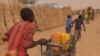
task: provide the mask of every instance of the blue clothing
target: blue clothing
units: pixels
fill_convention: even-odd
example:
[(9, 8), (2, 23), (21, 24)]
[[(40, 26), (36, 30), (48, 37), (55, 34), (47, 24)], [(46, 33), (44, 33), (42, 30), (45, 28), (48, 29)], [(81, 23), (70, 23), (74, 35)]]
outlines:
[(69, 17), (66, 22), (67, 27), (71, 27), (72, 23), (72, 21)]
[(72, 21), (69, 17), (66, 21), (66, 32), (70, 33), (71, 32), (72, 22)]

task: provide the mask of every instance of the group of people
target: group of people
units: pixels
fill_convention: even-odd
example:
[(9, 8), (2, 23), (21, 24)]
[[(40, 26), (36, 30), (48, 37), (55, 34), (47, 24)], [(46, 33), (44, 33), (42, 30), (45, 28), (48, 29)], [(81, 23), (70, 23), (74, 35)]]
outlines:
[[(66, 31), (67, 33), (71, 33), (71, 28), (72, 30), (73, 25), (75, 25), (75, 30), (74, 34), (75, 32), (74, 37), (76, 37), (78, 41), (81, 36), (81, 31), (82, 25), (85, 32), (86, 31), (85, 27), (84, 22), (89, 23), (90, 23), (90, 20), (94, 21), (95, 15), (95, 10), (91, 8), (93, 7), (88, 7), (87, 11), (87, 13), (84, 9), (81, 14), (78, 15), (78, 18), (72, 21), (72, 16), (70, 15), (67, 16), (66, 27)], [(76, 36), (77, 34), (77, 38)], [(87, 17), (86, 18), (86, 16), (87, 16)]]
[[(94, 9), (93, 9), (90, 7), (88, 7), (87, 12), (83, 10), (82, 12), (83, 20), (86, 21), (87, 24), (91, 23), (90, 22), (90, 20), (94, 21), (95, 14), (96, 14)], [(86, 16), (87, 14), (87, 18)]]
[[(86, 14), (84, 13), (85, 11), (82, 11), (83, 13), (78, 15), (78, 18), (75, 19), (74, 20), (72, 20), (72, 16), (70, 15), (67, 16), (67, 20), (66, 20), (66, 33), (68, 33), (71, 34), (72, 36), (73, 36), (73, 42), (72, 42), (73, 46), (71, 50), (74, 50), (75, 51), (76, 48), (76, 42), (79, 41), (81, 37), (82, 28), (83, 28), (84, 31), (86, 31), (85, 25), (84, 22), (89, 23), (89, 20), (92, 20), (93, 21), (94, 20), (95, 14), (94, 10), (92, 11), (92, 13), (90, 12), (90, 9), (88, 9), (88, 17), (86, 19), (85, 16)], [(72, 28), (74, 27), (74, 34), (72, 35)], [(87, 20), (85, 21), (85, 20)], [(84, 26), (82, 27), (82, 26)], [(75, 26), (75, 27), (74, 26)]]
[[(43, 38), (38, 40), (39, 41), (35, 41), (33, 38), (36, 27), (36, 25), (34, 21), (35, 17), (33, 11), (29, 8), (22, 8), (20, 12), (20, 15), (22, 19), (23, 20), (13, 25), (10, 30), (6, 33), (5, 32), (5, 36), (3, 36), (2, 40), (4, 41), (8, 41), (8, 50), (5, 56), (28, 56), (27, 51), (27, 49), (34, 47), (38, 45), (44, 45), (48, 43), (48, 40), (44, 39)], [(74, 25), (75, 25), (75, 32), (74, 37), (75, 35), (75, 40), (79, 40), (81, 36), (81, 32), (82, 28), (81, 26), (83, 26), (85, 32), (86, 31), (83, 20), (83, 16), (81, 15), (78, 16), (78, 18), (72, 21), (72, 16), (70, 15), (67, 16), (66, 27), (66, 31), (67, 33), (71, 33), (71, 30)]]
[(70, 33), (71, 35), (71, 30), (74, 25), (75, 25), (75, 29), (74, 34), (75, 40), (79, 40), (81, 36), (81, 35), (82, 25), (83, 27), (85, 32), (86, 30), (85, 25), (84, 24), (82, 15), (79, 15), (78, 18), (72, 21), (72, 19), (71, 15), (69, 15), (67, 16), (66, 25), (66, 33)]

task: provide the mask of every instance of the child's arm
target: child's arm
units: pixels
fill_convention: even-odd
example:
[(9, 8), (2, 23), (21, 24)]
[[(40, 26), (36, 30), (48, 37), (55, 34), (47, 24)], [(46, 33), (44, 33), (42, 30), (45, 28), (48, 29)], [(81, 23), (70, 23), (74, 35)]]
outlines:
[(33, 44), (29, 46), (31, 47), (27, 47), (29, 48), (27, 49), (32, 48), (38, 45), (45, 45), (49, 42), (45, 39), (41, 39), (37, 41), (33, 41), (32, 43)]
[(75, 24), (76, 20), (76, 19), (72, 21), (72, 24)]
[(76, 20), (77, 19), (73, 20), (71, 24), (72, 24), (72, 28), (73, 27), (76, 21)]

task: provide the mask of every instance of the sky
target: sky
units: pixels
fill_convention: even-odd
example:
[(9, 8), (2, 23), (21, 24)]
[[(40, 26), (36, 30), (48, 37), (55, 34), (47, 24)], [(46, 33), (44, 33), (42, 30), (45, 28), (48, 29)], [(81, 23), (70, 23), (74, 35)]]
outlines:
[(100, 0), (37, 0), (40, 2), (53, 2), (61, 4), (65, 6), (71, 6), (73, 10), (74, 9), (80, 9), (85, 8), (89, 6), (91, 6), (96, 9), (100, 9)]
[[(82, 9), (88, 7), (88, 6), (92, 6), (93, 8), (95, 8), (95, 9), (100, 9), (100, 0), (37, 0), (37, 2), (47, 3), (47, 2), (54, 2), (54, 3), (57, 3), (61, 5), (64, 5), (64, 6), (71, 6), (72, 7), (72, 9), (77, 10), (77, 9)], [(3, 1), (8, 1), (8, 0), (3, 0)], [(2, 1), (2, 0), (1, 0)], [(12, 1), (12, 0), (11, 0)], [(14, 1), (14, 0), (13, 1)]]

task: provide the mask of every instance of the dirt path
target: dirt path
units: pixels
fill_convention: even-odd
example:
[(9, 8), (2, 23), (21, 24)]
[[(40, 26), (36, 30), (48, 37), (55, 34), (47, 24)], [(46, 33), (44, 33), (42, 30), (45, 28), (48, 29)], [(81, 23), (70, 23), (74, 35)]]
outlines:
[(91, 24), (86, 25), (87, 31), (85, 32), (83, 32), (82, 37), (78, 43), (77, 44), (77, 52), (76, 50), (77, 54), (76, 52), (77, 55), (75, 56), (100, 56), (100, 24), (99, 26), (100, 22), (100, 17), (97, 17), (95, 21), (93, 22), (91, 22)]
[[(86, 32), (82, 32), (82, 39), (81, 37), (80, 41), (77, 42), (76, 56), (100, 56), (100, 37), (99, 39), (100, 35), (100, 24), (99, 26), (100, 22), (100, 18), (99, 20), (100, 17), (96, 17), (96, 19), (93, 23), (92, 21), (91, 24), (87, 24), (86, 27), (87, 31)], [(41, 39), (39, 38), (44, 38), (49, 39), (50, 38), (50, 34), (54, 32), (65, 32), (65, 26), (63, 26), (53, 29), (41, 32), (36, 32), (34, 38), (36, 40)], [(41, 46), (37, 46), (37, 47), (32, 48), (28, 50), (29, 55), (32, 56), (41, 56), (40, 47)], [(7, 47), (7, 43), (1, 46), (0, 47), (0, 56), (4, 56), (5, 51), (6, 53)], [(45, 47), (44, 48), (45, 50)]]

